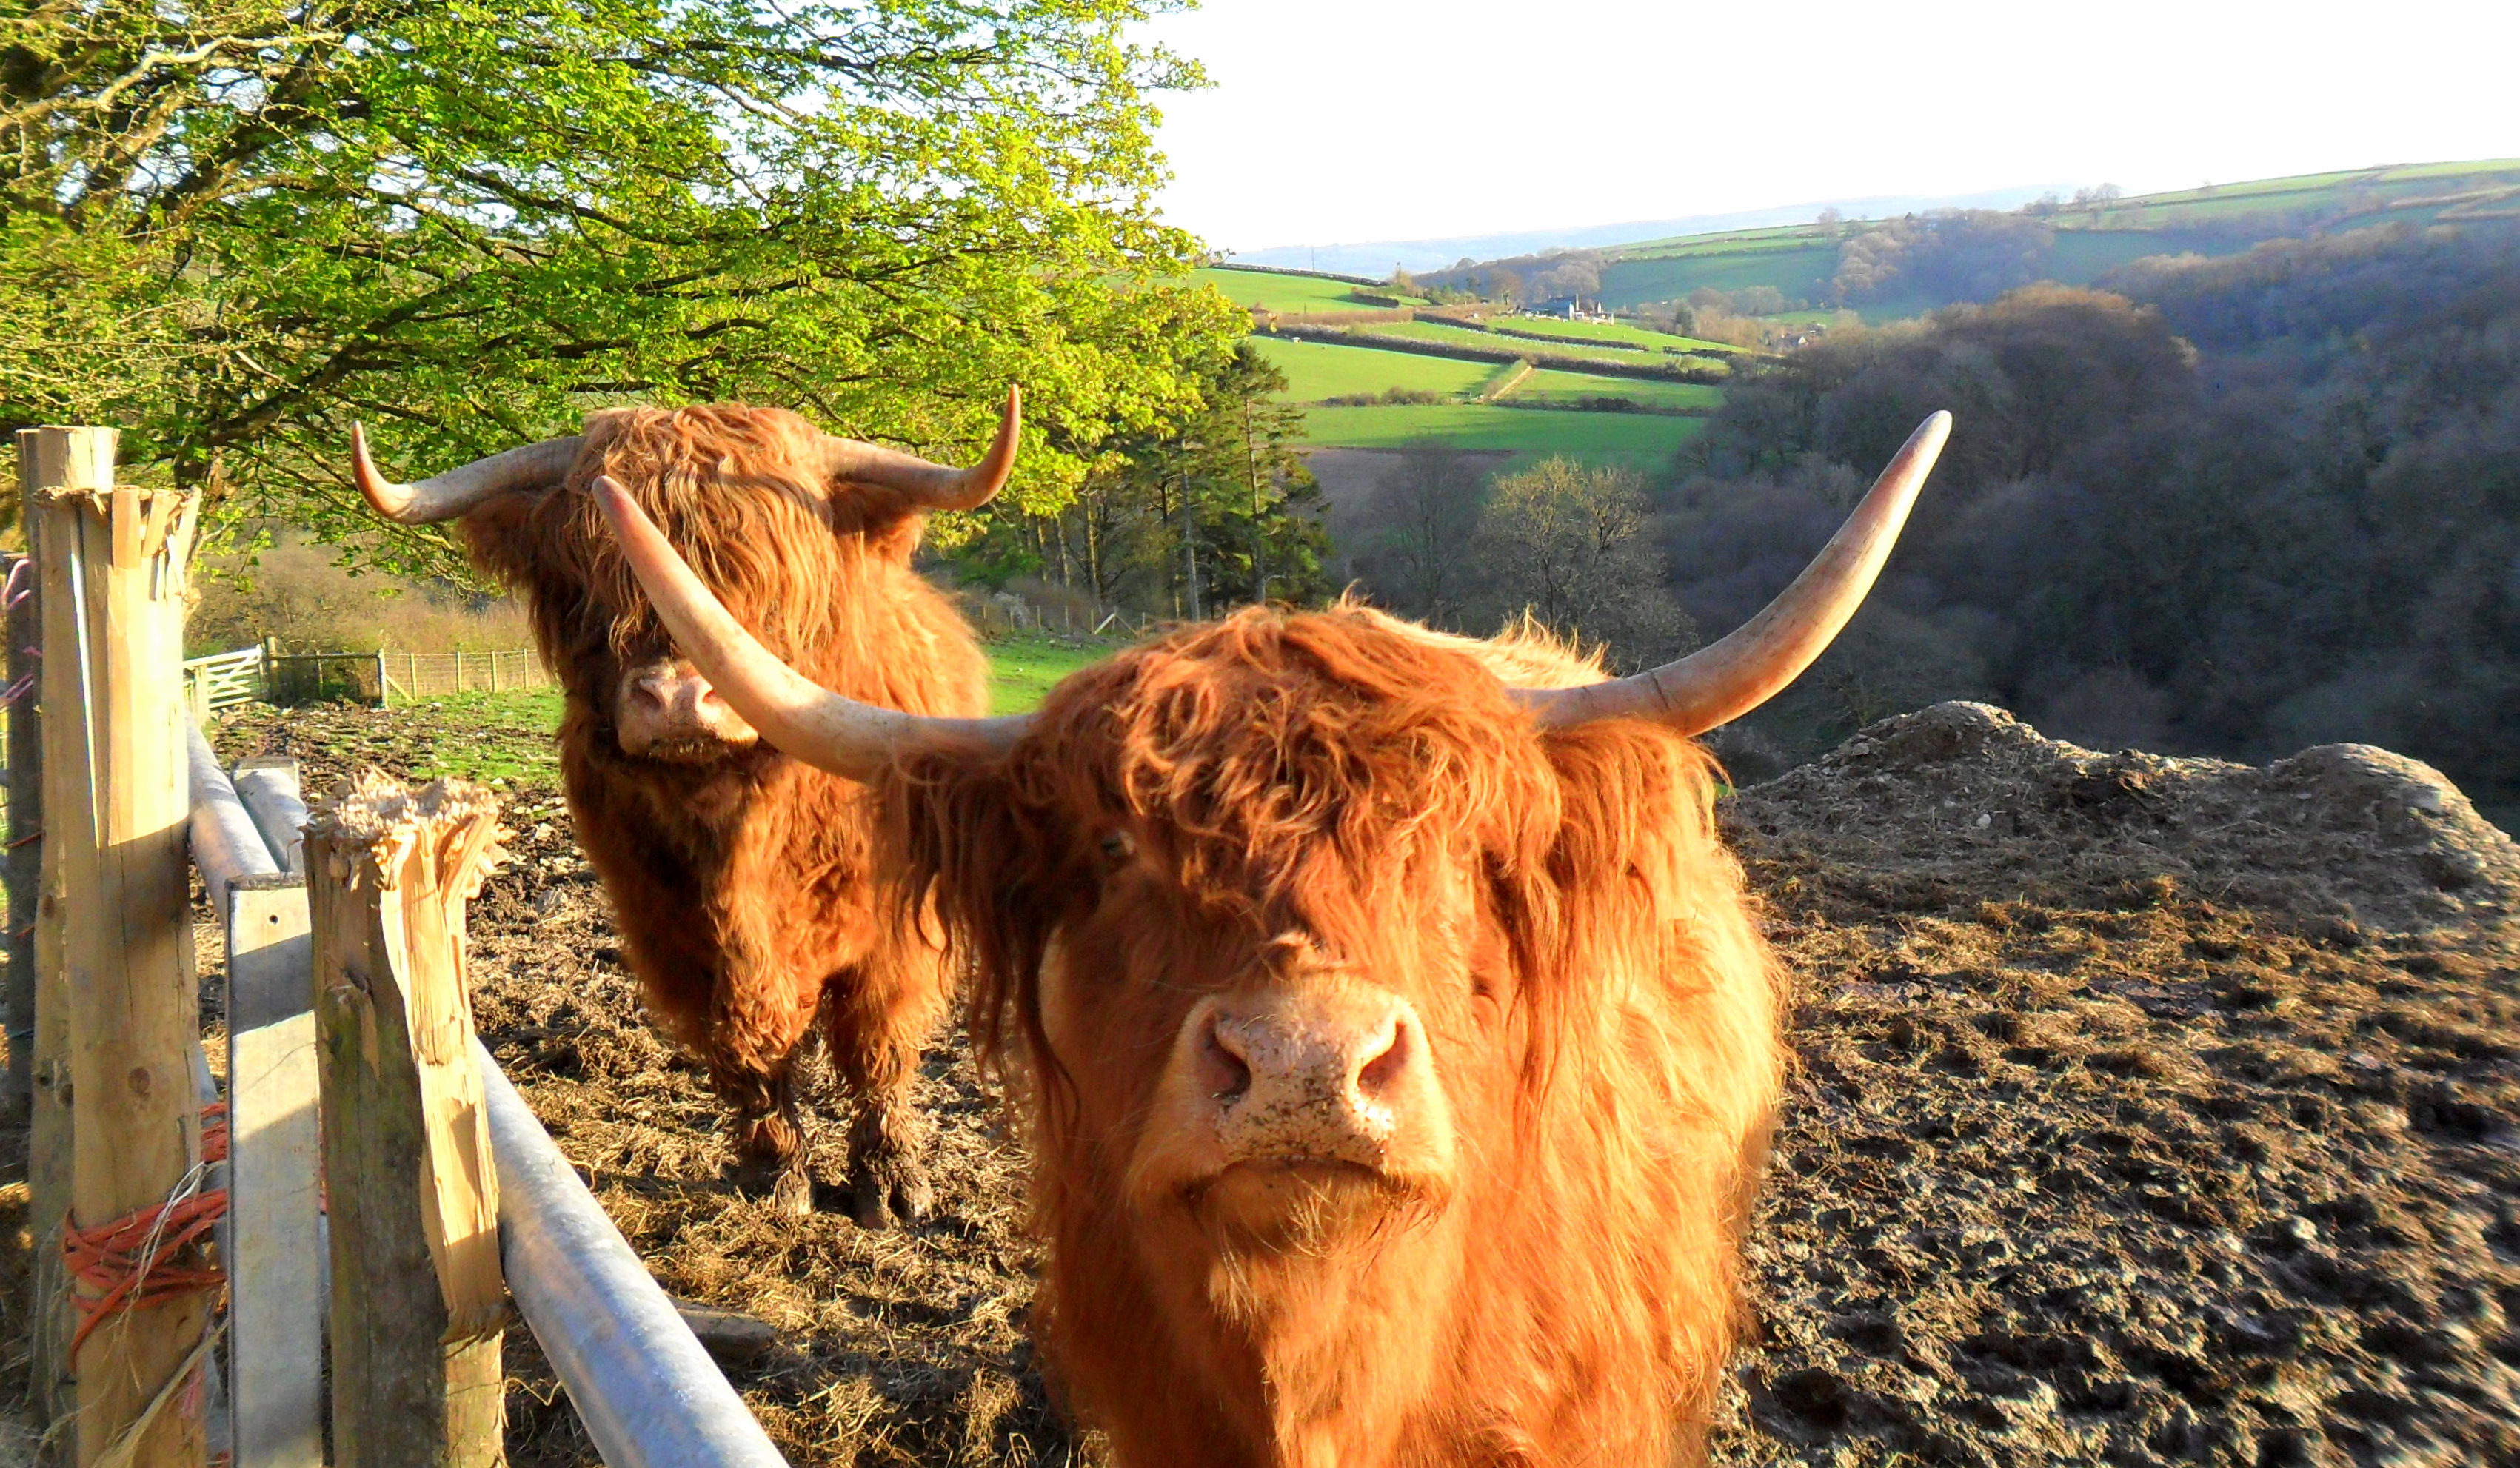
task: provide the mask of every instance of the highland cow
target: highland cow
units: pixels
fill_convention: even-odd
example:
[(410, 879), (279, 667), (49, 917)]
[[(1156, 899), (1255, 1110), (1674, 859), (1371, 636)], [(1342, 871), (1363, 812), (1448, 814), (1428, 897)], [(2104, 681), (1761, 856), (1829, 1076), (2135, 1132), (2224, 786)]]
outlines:
[(474, 563), (524, 597), (541, 653), (565, 691), (559, 740), (566, 793), (581, 843), (602, 881), (652, 1020), (704, 1061), (715, 1091), (736, 1113), (739, 1175), (791, 1214), (812, 1208), (792, 1065), (818, 1015), (831, 1061), (855, 1109), (849, 1133), (850, 1203), (859, 1221), (874, 1226), (927, 1207), (919, 1117), (908, 1099), (921, 1049), (950, 997), (943, 955), (923, 927), (877, 912), (865, 787), (788, 757), (766, 742), (674, 648), (606, 530), (587, 489), (602, 474), (623, 484), (773, 647), (825, 684), (870, 704), (930, 716), (981, 715), (988, 705), (987, 666), (966, 622), (909, 564), (929, 511), (982, 505), (1005, 482), (1016, 445), (1019, 407), (1011, 395), (996, 442), (980, 466), (962, 471), (818, 430), (792, 412), (737, 406), (608, 410), (589, 416), (582, 434), (518, 448), (410, 486), (383, 480), (354, 430), (354, 476), (377, 512), (406, 524), (458, 519)]
[(1740, 632), (1673, 665), (1624, 680), (1528, 637), (1478, 645), (1350, 606), (1298, 615), (1256, 609), (1175, 633), (1065, 680), (1035, 716), (948, 726), (873, 711), (786, 670), (680, 566), (630, 497), (597, 487), (632, 565), (682, 645), (773, 743), (880, 790), (904, 919), (939, 918), (973, 960), (972, 1033), (1014, 1089), (1033, 1149), (1033, 1216), (1048, 1248), (1034, 1326), (1053, 1379), (1125, 1464), (1411, 1468), (1477, 1464), (1651, 1465), (1703, 1458), (1702, 1432), (1738, 1318), (1734, 1272), (1784, 1071), (1775, 968), (1712, 819), (1717, 772), (1689, 736), (1747, 711), (1800, 673), (1846, 622), (1874, 579), (1948, 430), (1943, 414), (1922, 426), (1813, 567)]

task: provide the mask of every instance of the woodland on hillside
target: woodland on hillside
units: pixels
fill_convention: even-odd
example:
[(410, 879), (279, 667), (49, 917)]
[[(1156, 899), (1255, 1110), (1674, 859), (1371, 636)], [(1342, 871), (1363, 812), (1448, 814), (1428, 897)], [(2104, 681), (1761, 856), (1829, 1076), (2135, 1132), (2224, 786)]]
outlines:
[(1836, 334), (1743, 377), (1659, 494), (1662, 535), (1682, 602), (1699, 627), (1726, 629), (1757, 609), (1810, 555), (1918, 419), (1948, 406), (1958, 424), (1904, 547), (1865, 614), (1812, 676), (1732, 742), (1735, 763), (1769, 767), (1812, 754), (1871, 718), (1948, 697), (1987, 697), (2083, 744), (2266, 758), (2329, 740), (2372, 741), (2437, 764), (2489, 808), (2520, 804), (2520, 741), (2499, 735), (2520, 714), (2520, 233), (2381, 229), (2261, 245), (2220, 260), (2163, 256), (2121, 269), (2095, 290), (2038, 286), (1888, 329)]

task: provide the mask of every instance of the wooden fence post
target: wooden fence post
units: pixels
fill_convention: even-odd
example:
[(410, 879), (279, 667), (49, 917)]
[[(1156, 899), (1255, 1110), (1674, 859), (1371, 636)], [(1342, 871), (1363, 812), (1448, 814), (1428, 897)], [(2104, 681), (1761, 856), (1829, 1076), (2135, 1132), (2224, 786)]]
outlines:
[[(71, 592), (84, 571), (74, 571), (75, 526), (68, 512), (50, 503), (47, 491), (111, 485), (114, 435), (109, 429), (40, 428), (18, 433), (26, 525), (38, 561), (41, 646), (57, 649), (38, 670), (44, 811), (52, 825), (41, 845), (35, 942), (35, 1020), (28, 1174), (32, 1240), (30, 1363), (32, 1396), (46, 1424), (65, 1424), (75, 1409), (69, 1348), (72, 1328), (62, 1244), (62, 1224), (70, 1212), (74, 1143), (69, 1062), (66, 924), (68, 867), (93, 870), (95, 830), (90, 779), (85, 634)], [(69, 861), (73, 847), (83, 851), (79, 863)]]
[(339, 1468), (474, 1468), (503, 1461), (504, 1410), (500, 1329), (507, 1313), (496, 1224), (497, 1195), (480, 1074), (474, 1059), (464, 949), (467, 903), (500, 856), (497, 802), (479, 785), (441, 779), (416, 793), (373, 771), (348, 780), (309, 818), (305, 841), (323, 1086), (322, 1134), (331, 1222), (334, 1463)]
[(37, 429), (37, 461), (88, 445), (86, 470), (42, 477), (44, 556), (68, 560), (67, 617), (47, 618), (49, 661), (75, 664), (86, 685), (84, 749), (68, 753), (58, 741), (46, 756), (92, 781), (90, 822), (54, 823), (50, 835), (61, 836), (69, 1077), (73, 1135), (70, 1223), (107, 1251), (142, 1256), (158, 1282), (146, 1309), (122, 1308), (107, 1298), (128, 1266), (104, 1266), (105, 1279), (74, 1278), (71, 1297), (91, 1317), (69, 1362), (76, 1375), (78, 1463), (114, 1459), (145, 1467), (200, 1463), (205, 1450), (199, 1393), (188, 1389), (208, 1357), (210, 1299), (202, 1287), (163, 1289), (207, 1264), (201, 1243), (160, 1244), (183, 1233), (179, 1211), (202, 1188), (196, 1082), (200, 1029), (189, 912), (187, 718), (181, 695), (183, 588), (198, 496), (190, 492), (110, 487), (112, 431)]

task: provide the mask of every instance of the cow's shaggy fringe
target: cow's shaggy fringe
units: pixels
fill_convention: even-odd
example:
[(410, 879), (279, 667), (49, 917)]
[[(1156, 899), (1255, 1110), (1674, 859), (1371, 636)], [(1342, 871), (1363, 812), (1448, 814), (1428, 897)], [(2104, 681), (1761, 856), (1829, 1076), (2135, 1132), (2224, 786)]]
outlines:
[(808, 676), (862, 700), (920, 713), (969, 716), (987, 710), (987, 666), (961, 615), (909, 566), (924, 519), (895, 492), (818, 478), (815, 427), (787, 410), (713, 406), (608, 410), (590, 416), (579, 458), (557, 492), (495, 499), (463, 522), (475, 562), (526, 596), (542, 654), (563, 684), (562, 767), (579, 832), (606, 886), (652, 1018), (706, 1061), (715, 1089), (739, 1112), (746, 1154), (785, 1160), (796, 1156), (789, 1064), (820, 1010), (835, 1069), (860, 1105), (852, 1163), (916, 1144), (905, 1090), (949, 991), (940, 951), (922, 926), (877, 920), (870, 823), (863, 789), (762, 749), (696, 765), (627, 757), (614, 736), (614, 699), (623, 670), (675, 654), (670, 639), (620, 555), (588, 490), (606, 472), (627, 487), (737, 616)]
[[(1506, 684), (1582, 683), (1598, 667), (1530, 636), (1478, 645), (1343, 606), (1295, 616), (1255, 609), (1148, 645), (1062, 683), (1020, 746), (997, 762), (914, 758), (888, 782), (887, 811), (913, 905), (930, 900), (973, 963), (970, 1031), (1021, 1097), (1036, 1155), (1034, 1216), (1051, 1248), (1035, 1326), (1056, 1378), (1131, 1463), (1660, 1463), (1670, 1448), (1691, 1455), (1735, 1324), (1734, 1261), (1781, 1076), (1774, 967), (1746, 913), (1739, 870), (1713, 835), (1714, 764), (1692, 742), (1642, 723), (1613, 722), (1544, 734), (1508, 699)], [(1190, 1246), (1131, 1193), (1126, 1163), (1171, 1036), (1190, 1006), (1275, 944), (1297, 940), (1392, 987), (1424, 1014), (1466, 1155), (1452, 1196), (1324, 1260), (1218, 1246), (1205, 1293), (1187, 1306), (1158, 1260)], [(1094, 1072), (1054, 1055), (1043, 1010), (1045, 963), (1089, 986), (1153, 973), (1120, 1033), (1094, 1036)]]

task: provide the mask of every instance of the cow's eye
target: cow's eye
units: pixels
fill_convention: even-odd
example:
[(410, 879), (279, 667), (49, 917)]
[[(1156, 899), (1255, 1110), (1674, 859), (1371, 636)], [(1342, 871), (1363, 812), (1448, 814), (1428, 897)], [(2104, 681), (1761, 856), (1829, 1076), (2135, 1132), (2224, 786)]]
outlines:
[(1136, 844), (1132, 836), (1125, 831), (1115, 830), (1102, 835), (1099, 846), (1105, 859), (1114, 865), (1126, 862), (1136, 854)]

